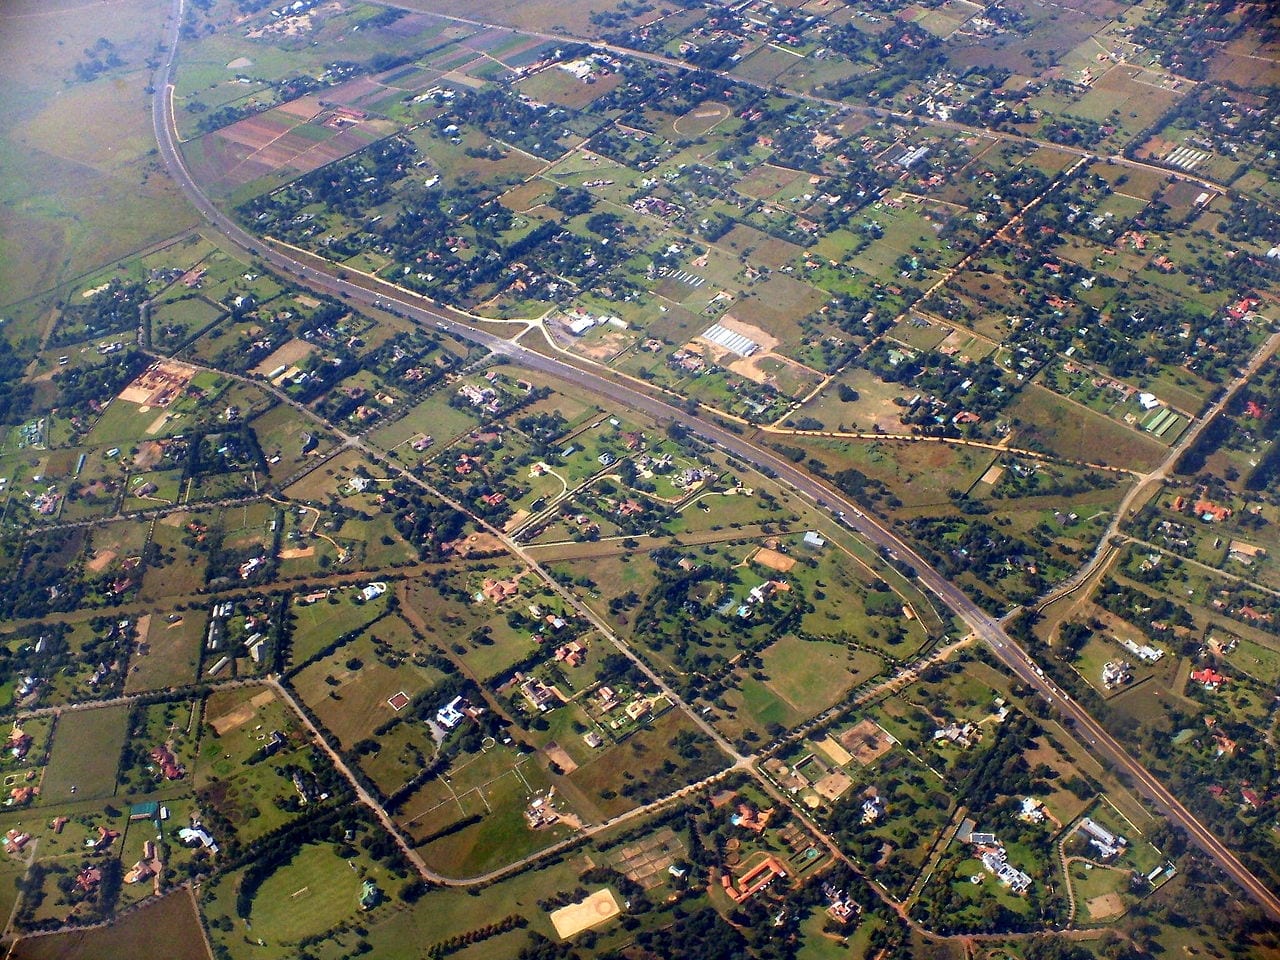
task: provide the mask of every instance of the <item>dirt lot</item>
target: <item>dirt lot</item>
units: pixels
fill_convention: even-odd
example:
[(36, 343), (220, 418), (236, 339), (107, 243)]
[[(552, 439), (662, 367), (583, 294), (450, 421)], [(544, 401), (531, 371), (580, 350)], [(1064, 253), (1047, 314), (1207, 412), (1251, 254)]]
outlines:
[(121, 391), (119, 399), (145, 406), (165, 406), (177, 397), (195, 375), (195, 368), (170, 361), (163, 361), (154, 364)]
[(1116, 916), (1123, 913), (1125, 908), (1122, 898), (1117, 893), (1109, 893), (1086, 901), (1086, 906), (1092, 919), (1101, 920)]
[(871, 719), (864, 719), (851, 729), (841, 734), (839, 738), (840, 743), (846, 748), (859, 763), (865, 766), (884, 754), (892, 747), (892, 739)]
[(768, 547), (761, 547), (752, 558), (753, 561), (778, 572), (786, 573), (795, 566), (796, 560)]
[(274, 694), (268, 690), (254, 696), (247, 704), (243, 704), (229, 713), (208, 720), (209, 725), (213, 728), (218, 736), (222, 736), (250, 721), (254, 716), (258, 709), (270, 702), (274, 698)]
[(829, 755), (832, 760), (841, 765), (846, 764), (854, 757), (848, 752), (833, 738), (829, 736), (816, 744), (821, 750)]
[(314, 351), (315, 346), (303, 340), (295, 339), (287, 342), (278, 348), (253, 369), (253, 373), (264, 376), (282, 366), (290, 366), (294, 365)]
[(852, 779), (842, 771), (834, 771), (819, 779), (814, 785), (814, 790), (828, 802), (832, 802), (842, 795), (853, 783)]
[(549, 917), (559, 937), (565, 939), (617, 916), (621, 911), (616, 899), (610, 889), (603, 889), (581, 901), (550, 912)]
[(550, 761), (560, 767), (564, 775), (568, 775), (578, 769), (578, 765), (563, 748), (553, 741), (545, 746), (544, 751)]

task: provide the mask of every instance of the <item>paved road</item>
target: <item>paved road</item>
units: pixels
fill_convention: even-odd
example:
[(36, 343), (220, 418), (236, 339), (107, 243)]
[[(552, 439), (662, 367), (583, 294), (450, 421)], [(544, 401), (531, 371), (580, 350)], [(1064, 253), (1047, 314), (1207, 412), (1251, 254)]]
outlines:
[[(1089, 561), (1036, 604), (1037, 610), (1042, 610), (1057, 600), (1073, 592), (1090, 578), (1109, 558), (1113, 548), (1111, 542), (1123, 522), (1138, 510), (1149, 498), (1157, 493), (1184, 453), (1191, 448), (1211, 422), (1224, 411), (1229, 402), (1275, 353), (1280, 346), (1280, 331), (1265, 341), (1242, 370), (1222, 391), (1218, 399), (1184, 434), (1154, 470), (1142, 476), (1121, 502)], [(1017, 611), (1017, 607), (1005, 619)]]
[[(388, 302), (407, 317), (483, 347), (514, 362), (555, 377), (660, 421), (685, 423), (695, 435), (775, 475), (802, 495), (837, 513), (852, 530), (914, 567), (919, 582), (952, 609), (1022, 683), (1035, 689), (1064, 716), (1070, 719), (1092, 750), (1129, 776), (1136, 789), (1170, 820), (1185, 830), (1191, 842), (1201, 849), (1275, 920), (1280, 920), (1280, 898), (1254, 876), (1214, 834), (1204, 827), (1176, 797), (1105, 731), (1091, 715), (1048, 681), (1026, 652), (1010, 638), (998, 620), (980, 608), (889, 529), (861, 512), (854, 503), (770, 450), (761, 447), (710, 421), (690, 418), (686, 412), (600, 372), (584, 370), (558, 358), (546, 356), (471, 325), (459, 313), (383, 284), (372, 290), (304, 263), (248, 234), (214, 206), (193, 181), (178, 151), (172, 116), (171, 86), (183, 0), (175, 0), (168, 26), (165, 59), (157, 69), (153, 97), (153, 125), (161, 158), (184, 194), (209, 223), (234, 244), (315, 290), (344, 298), (370, 309), (375, 301)], [(739, 762), (745, 760), (731, 747), (726, 751)], [(712, 737), (724, 747), (724, 739), (712, 730)], [(621, 651), (636, 659), (624, 645)]]

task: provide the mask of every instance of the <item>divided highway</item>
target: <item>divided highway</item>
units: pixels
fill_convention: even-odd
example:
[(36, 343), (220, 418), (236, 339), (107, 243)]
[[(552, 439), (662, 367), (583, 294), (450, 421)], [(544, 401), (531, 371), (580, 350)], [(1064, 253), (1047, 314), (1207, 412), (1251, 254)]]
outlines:
[(327, 271), (306, 264), (243, 230), (210, 201), (190, 176), (178, 147), (171, 88), (184, 0), (173, 0), (165, 41), (166, 52), (153, 80), (153, 125), (160, 156), (172, 177), (202, 216), (231, 243), (314, 290), (341, 297), (367, 308), (389, 305), (407, 317), (488, 349), (524, 367), (545, 373), (596, 394), (618, 406), (639, 411), (659, 421), (684, 423), (696, 436), (776, 476), (800, 494), (837, 513), (856, 533), (914, 567), (920, 583), (956, 613), (1022, 683), (1035, 689), (1063, 716), (1069, 718), (1090, 749), (1129, 776), (1136, 790), (1188, 835), (1189, 840), (1203, 851), (1276, 921), (1280, 921), (1280, 898), (1264, 884), (1155, 777), (1106, 732), (1088, 712), (1045, 678), (1030, 656), (1005, 632), (1001, 622), (981, 609), (886, 526), (862, 513), (853, 502), (783, 457), (716, 424), (689, 416), (686, 412), (627, 383), (532, 350), (475, 327), (461, 315), (384, 284), (375, 292)]

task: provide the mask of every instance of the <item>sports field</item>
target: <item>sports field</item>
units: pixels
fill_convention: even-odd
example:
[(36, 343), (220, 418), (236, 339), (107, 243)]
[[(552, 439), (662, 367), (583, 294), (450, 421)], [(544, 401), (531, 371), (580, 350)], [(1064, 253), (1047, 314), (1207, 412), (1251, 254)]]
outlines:
[(287, 942), (332, 927), (359, 909), (361, 880), (357, 872), (339, 857), (331, 845), (308, 845), (299, 850), (292, 860), (267, 878), (254, 897), (250, 920), (253, 930), (265, 939)]
[(551, 912), (549, 917), (560, 937), (567, 939), (585, 930), (610, 920), (621, 912), (616, 899), (611, 890), (605, 888), (576, 903), (571, 904)]

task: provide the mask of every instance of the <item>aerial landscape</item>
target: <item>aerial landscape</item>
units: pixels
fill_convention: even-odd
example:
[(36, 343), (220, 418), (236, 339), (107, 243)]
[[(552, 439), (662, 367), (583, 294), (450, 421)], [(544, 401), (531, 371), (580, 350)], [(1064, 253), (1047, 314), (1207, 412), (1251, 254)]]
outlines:
[(13, 960), (735, 960), (1112, 960), (1280, 957), (1280, 8), (1237, 0), (273, 0), (10, 0), (0, 13), (0, 486), (0, 954)]

